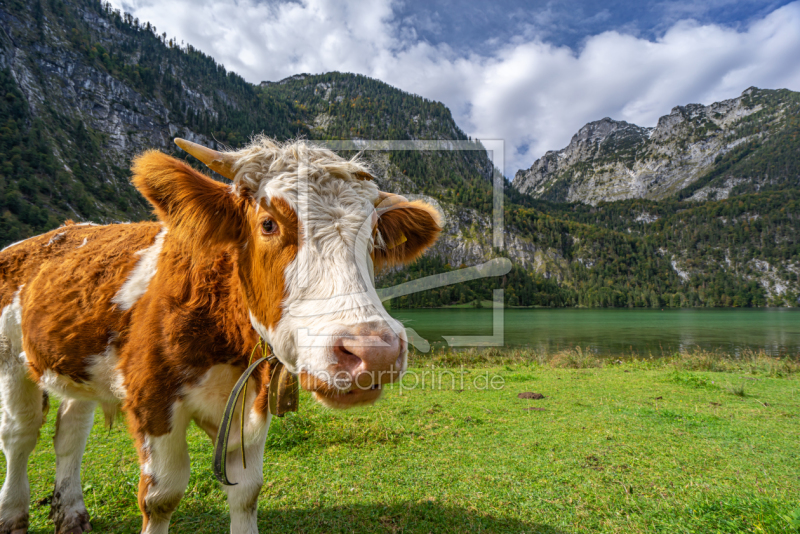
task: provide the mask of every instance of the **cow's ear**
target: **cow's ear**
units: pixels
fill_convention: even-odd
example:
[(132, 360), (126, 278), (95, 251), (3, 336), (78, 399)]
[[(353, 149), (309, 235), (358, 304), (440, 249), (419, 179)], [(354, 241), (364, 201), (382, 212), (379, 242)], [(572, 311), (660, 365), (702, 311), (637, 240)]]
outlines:
[(419, 201), (407, 201), (404, 197), (392, 196), (389, 200), (385, 200), (377, 210), (379, 214), (377, 226), (378, 234), (373, 252), (373, 263), (379, 268), (408, 263), (420, 256), (423, 252), (435, 242), (442, 228), (442, 221), (440, 213), (429, 204)]
[(181, 161), (157, 151), (148, 151), (133, 160), (133, 184), (153, 206), (157, 216), (169, 229), (170, 234), (178, 236), (194, 249), (205, 249), (243, 242), (246, 238), (247, 200), (232, 194), (230, 187), (215, 181)]

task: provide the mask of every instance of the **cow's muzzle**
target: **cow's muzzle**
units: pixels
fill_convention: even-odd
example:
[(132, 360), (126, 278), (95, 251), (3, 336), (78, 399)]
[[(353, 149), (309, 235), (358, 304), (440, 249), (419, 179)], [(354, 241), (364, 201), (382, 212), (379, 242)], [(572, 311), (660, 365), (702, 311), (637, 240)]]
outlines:
[(372, 403), (381, 396), (381, 385), (399, 381), (405, 368), (407, 345), (405, 339), (389, 329), (367, 330), (362, 329), (356, 333), (346, 333), (335, 337), (331, 348), (336, 363), (328, 367), (324, 373), (311, 374), (301, 371), (300, 382), (304, 389), (314, 392), (317, 400), (327, 406), (335, 408), (345, 408)]

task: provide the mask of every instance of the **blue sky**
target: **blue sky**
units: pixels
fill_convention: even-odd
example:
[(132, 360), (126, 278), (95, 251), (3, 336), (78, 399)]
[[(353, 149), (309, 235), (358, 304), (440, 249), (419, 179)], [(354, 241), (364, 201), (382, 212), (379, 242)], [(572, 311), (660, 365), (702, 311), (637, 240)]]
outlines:
[(546, 151), (562, 148), (583, 124), (608, 116), (649, 127), (676, 105), (712, 102), (737, 96), (749, 86), (800, 90), (800, 2), (707, 0), (703, 2), (568, 1), (559, 2), (503, 0), (488, 2), (456, 2), (448, 0), (306, 0), (273, 2), (245, 0), (111, 0), (115, 6), (208, 53), (250, 81), (277, 80), (297, 73), (356, 72), (374, 77), (407, 91), (446, 103), (459, 125), (473, 137), (506, 141), (506, 176), (529, 166)]
[(445, 43), (460, 51), (490, 52), (493, 47), (519, 39), (539, 38), (555, 45), (564, 45), (578, 51), (586, 38), (607, 31), (618, 31), (652, 40), (660, 36), (673, 25), (681, 20), (692, 19), (702, 24), (712, 23), (740, 29), (752, 21), (762, 18), (776, 9), (791, 2), (761, 0), (739, 1), (724, 0), (647, 2), (643, 1), (537, 1), (497, 0), (490, 2), (457, 2), (449, 0), (408, 0), (396, 4), (393, 10), (396, 18), (415, 31), (417, 38), (435, 44)]

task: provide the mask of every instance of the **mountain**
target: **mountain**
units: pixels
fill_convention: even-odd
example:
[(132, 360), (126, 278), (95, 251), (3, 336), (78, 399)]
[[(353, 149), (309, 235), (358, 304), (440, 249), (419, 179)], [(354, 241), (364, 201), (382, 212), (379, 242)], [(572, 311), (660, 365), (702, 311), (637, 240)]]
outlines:
[[(298, 137), (325, 139), (469, 140), (443, 104), (401, 91), (369, 77), (344, 73), (301, 74), (273, 83), (250, 84), (190, 45), (180, 46), (149, 23), (118, 12), (97, 0), (3, 0), (0, 5), (0, 106), (0, 151), (4, 157), (0, 172), (0, 247), (55, 227), (67, 219), (114, 222), (149, 218), (149, 206), (129, 183), (131, 158), (145, 149), (156, 148), (197, 163), (174, 146), (171, 138), (178, 136), (216, 148), (241, 146), (254, 134), (262, 132), (282, 140)], [(483, 232), (491, 210), (491, 162), (477, 142), (474, 151), (447, 152), (391, 151), (368, 154), (380, 186), (389, 191), (423, 195), (440, 204), (449, 224), (437, 250), (456, 265), (478, 263), (492, 256), (491, 237)], [(526, 241), (508, 253), (525, 261), (532, 245)]]
[[(335, 73), (316, 76), (298, 75), (276, 83), (250, 84), (191, 46), (180, 47), (149, 24), (115, 12), (108, 5), (92, 0), (7, 0), (0, 4), (0, 85), (5, 98), (0, 102), (0, 149), (9, 156), (0, 170), (0, 236), (8, 242), (51, 228), (66, 218), (103, 222), (142, 219), (150, 210), (129, 183), (129, 161), (135, 154), (151, 147), (179, 155), (171, 139), (178, 136), (214, 147), (241, 145), (258, 132), (282, 139), (301, 136), (316, 139), (468, 139), (456, 125), (446, 107), (363, 76)], [(483, 151), (456, 154), (392, 153), (384, 166), (396, 182), (417, 182), (417, 190), (443, 197), (461, 192), (460, 204), (489, 211), (491, 164)]]
[(548, 152), (528, 169), (516, 172), (513, 183), (518, 190), (538, 198), (563, 202), (580, 202), (595, 205), (600, 202), (636, 198), (659, 200), (672, 197), (697, 201), (726, 198), (730, 195), (800, 185), (800, 93), (784, 90), (768, 90), (751, 87), (736, 98), (705, 106), (697, 104), (674, 107), (670, 114), (660, 118), (655, 128), (645, 128), (608, 118), (587, 124), (576, 133), (567, 148)]
[[(117, 12), (95, 0), (0, 0), (0, 247), (59, 225), (67, 218), (107, 223), (151, 218), (148, 204), (129, 183), (129, 159), (145, 149), (156, 148), (201, 166), (171, 143), (175, 135), (214, 147), (239, 146), (261, 131), (275, 138), (437, 140), (470, 141), (443, 105), (364, 76), (343, 73), (299, 74), (280, 81), (251, 84), (190, 45), (180, 45), (148, 23)], [(491, 300), (493, 288), (504, 287), (506, 303), (512, 306), (740, 306), (797, 305), (800, 292), (800, 198), (792, 181), (782, 179), (796, 166), (796, 93), (761, 90), (733, 106), (728, 134), (744, 140), (727, 151), (690, 186), (660, 200), (632, 199), (592, 204), (552, 202), (547, 194), (530, 195), (506, 184), (504, 249), (492, 247), (492, 163), (478, 142), (470, 151), (425, 151), (391, 150), (365, 153), (382, 190), (420, 196), (440, 207), (446, 221), (443, 235), (433, 248), (415, 264), (378, 275), (378, 285), (385, 286), (506, 256), (514, 263), (507, 276), (458, 284), (392, 300), (391, 306), (435, 306)], [(608, 119), (588, 126), (572, 141), (570, 155), (541, 162), (537, 187), (550, 192), (549, 177), (561, 178), (592, 158), (618, 158), (609, 168), (636, 164), (641, 148), (662, 138), (649, 130)], [(728, 170), (752, 177), (732, 189), (735, 199), (703, 193), (725, 187)], [(658, 125), (664, 132), (689, 128), (701, 137), (698, 126), (676, 120), (675, 126)], [(689, 193), (709, 200), (703, 203), (685, 202), (678, 197)]]
[(293, 106), (264, 96), (250, 84), (192, 48), (181, 51), (150, 27), (116, 14), (98, 2), (83, 0), (72, 2), (57, 0), (6, 0), (0, 6), (0, 89), (5, 96), (0, 105), (0, 148), (6, 156), (0, 175), (0, 233), (5, 241), (13, 241), (56, 226), (66, 218), (107, 222), (147, 218), (150, 207), (128, 182), (130, 157), (146, 148), (160, 148), (172, 152), (171, 137), (178, 135), (215, 146), (214, 138), (231, 143), (246, 139), (250, 132), (263, 129), (274, 135), (295, 135)]

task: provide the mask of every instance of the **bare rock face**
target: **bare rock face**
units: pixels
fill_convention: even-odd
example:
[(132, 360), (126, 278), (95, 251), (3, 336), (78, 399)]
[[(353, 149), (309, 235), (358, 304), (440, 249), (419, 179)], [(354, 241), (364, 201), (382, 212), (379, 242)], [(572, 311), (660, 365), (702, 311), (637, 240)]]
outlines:
[[(61, 6), (73, 19), (61, 17), (52, 4), (43, 15), (41, 3), (30, 9), (22, 2), (0, 5), (0, 68), (9, 74), (26, 104), (26, 123), (20, 128), (25, 130), (33, 123), (40, 124), (47, 145), (58, 163), (57, 176), (50, 175), (49, 180), (60, 184), (60, 191), (72, 191), (72, 197), (32, 196), (26, 200), (59, 220), (70, 218), (81, 220), (90, 218), (99, 222), (116, 222), (147, 217), (149, 208), (138, 201), (127, 176), (130, 159), (144, 149), (155, 148), (173, 152), (172, 139), (177, 136), (214, 147), (218, 146), (215, 140), (194, 132), (186, 122), (184, 112), (203, 113), (215, 119), (221, 104), (234, 105), (222, 94), (205, 93), (184, 83), (181, 69), (164, 62), (159, 73), (151, 72), (152, 76), (168, 74), (175, 83), (174, 92), (180, 95), (180, 102), (173, 101), (156, 91), (146, 92), (131, 82), (133, 75), (121, 75), (122, 68), (134, 72), (143, 49), (135, 37), (123, 33), (111, 21), (110, 12), (103, 14), (83, 3), (66, 3)], [(74, 133), (83, 130), (98, 148), (93, 161), (80, 170), (78, 162), (84, 156)], [(123, 43), (129, 53), (112, 68), (110, 55), (102, 53), (110, 43)], [(92, 46), (98, 56), (91, 58), (84, 48)], [(80, 21), (80, 29), (70, 26), (69, 20)], [(84, 195), (86, 203), (74, 202)]]
[[(67, 114), (106, 136), (109, 152), (104, 155), (118, 165), (124, 165), (143, 147), (171, 148), (171, 139), (178, 132), (190, 138), (214, 145), (213, 141), (194, 134), (182, 125), (171, 122), (169, 111), (158, 98), (144, 96), (122, 80), (98, 68), (70, 48), (63, 34), (64, 29), (45, 20), (43, 31), (47, 36), (46, 44), (27, 42), (36, 29), (9, 13), (1, 12), (0, 21), (4, 28), (0, 52), (0, 68), (8, 67), (30, 106), (34, 118), (43, 115), (47, 106), (57, 106), (59, 113)], [(122, 38), (121, 34), (103, 18), (88, 9), (80, 12), (84, 20), (107, 39)], [(187, 100), (195, 107), (213, 110), (210, 98), (185, 86)]]
[[(522, 192), (538, 197), (550, 198), (563, 196), (565, 192), (558, 188), (563, 184), (554, 184), (556, 178), (584, 162), (600, 159), (613, 147), (634, 146), (647, 138), (651, 129), (641, 128), (623, 121), (615, 121), (608, 118), (586, 124), (576, 133), (567, 147), (559, 151), (549, 151), (526, 171), (521, 170), (516, 173), (513, 185)], [(566, 200), (573, 200), (568, 193)]]
[[(711, 170), (720, 157), (740, 145), (757, 139), (762, 140), (782, 128), (786, 106), (774, 97), (777, 92), (749, 88), (739, 97), (705, 106), (698, 104), (674, 107), (670, 114), (661, 117), (655, 128), (646, 128), (607, 118), (587, 124), (576, 133), (568, 146), (561, 150), (548, 152), (528, 169), (516, 172), (513, 184), (518, 190), (538, 198), (564, 202), (581, 202), (595, 205), (599, 202), (633, 198), (664, 199), (692, 184)], [(742, 182), (734, 182), (714, 188), (713, 198), (726, 198), (732, 187)], [(758, 131), (743, 127), (743, 119), (760, 111)], [(691, 200), (707, 200), (710, 191), (700, 189)]]

